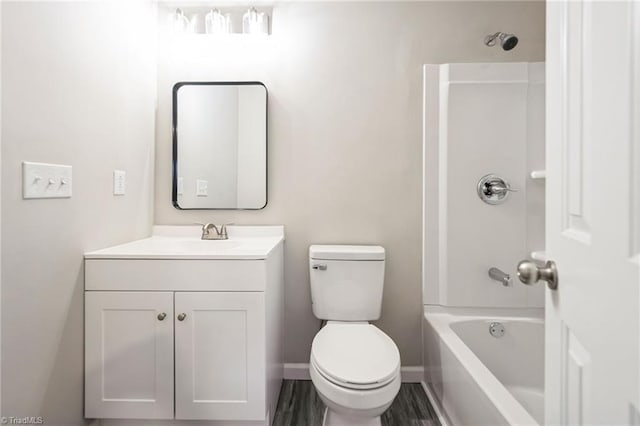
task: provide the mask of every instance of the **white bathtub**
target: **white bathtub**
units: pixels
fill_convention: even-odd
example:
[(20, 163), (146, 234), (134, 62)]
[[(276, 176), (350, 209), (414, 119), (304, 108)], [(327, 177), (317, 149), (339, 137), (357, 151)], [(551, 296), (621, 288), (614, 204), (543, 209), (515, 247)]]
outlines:
[[(425, 380), (432, 396), (452, 425), (458, 426), (475, 425), (540, 425), (544, 423), (544, 323), (542, 317), (468, 315), (442, 310), (431, 311), (425, 310), (424, 333)], [(504, 324), (505, 334), (500, 338), (493, 337), (488, 330), (491, 322), (498, 322)]]

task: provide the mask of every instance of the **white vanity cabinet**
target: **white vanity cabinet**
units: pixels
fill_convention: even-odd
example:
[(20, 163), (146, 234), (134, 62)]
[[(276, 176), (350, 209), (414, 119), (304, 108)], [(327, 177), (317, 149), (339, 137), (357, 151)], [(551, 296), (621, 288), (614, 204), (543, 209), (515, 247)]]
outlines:
[(173, 374), (174, 356), (173, 292), (108, 292), (92, 291), (85, 294), (85, 409), (88, 416), (94, 418), (137, 418), (164, 419), (173, 417), (174, 391), (174, 378)]
[(175, 329), (175, 418), (180, 419), (213, 419), (258, 420), (265, 418), (265, 335), (263, 331), (265, 305), (263, 292), (204, 292), (200, 293), (175, 293), (176, 324)]
[[(216, 241), (185, 240), (157, 237), (85, 254), (85, 417), (99, 419), (144, 419), (209, 420), (211, 425), (269, 424), (274, 413), (283, 373), (283, 276), (282, 272), (283, 242), (281, 227), (245, 227), (281, 231), (276, 237), (234, 238), (230, 227), (230, 239), (216, 246)], [(172, 244), (182, 248), (172, 253)]]

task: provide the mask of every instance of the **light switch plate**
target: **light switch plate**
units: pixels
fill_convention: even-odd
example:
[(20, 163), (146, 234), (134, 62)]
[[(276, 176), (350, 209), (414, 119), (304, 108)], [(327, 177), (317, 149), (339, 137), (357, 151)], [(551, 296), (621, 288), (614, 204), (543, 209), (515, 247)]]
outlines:
[(23, 162), (23, 199), (62, 198), (70, 198), (72, 195), (72, 166), (54, 164), (30, 162)]
[(177, 180), (177, 195), (183, 195), (184, 191), (184, 181), (183, 177), (178, 177)]
[(197, 181), (196, 179), (196, 196), (203, 197), (209, 196), (208, 195), (208, 181), (206, 180), (202, 180), (198, 179)]
[(121, 170), (114, 170), (113, 175), (113, 195), (125, 195), (126, 191), (126, 172)]

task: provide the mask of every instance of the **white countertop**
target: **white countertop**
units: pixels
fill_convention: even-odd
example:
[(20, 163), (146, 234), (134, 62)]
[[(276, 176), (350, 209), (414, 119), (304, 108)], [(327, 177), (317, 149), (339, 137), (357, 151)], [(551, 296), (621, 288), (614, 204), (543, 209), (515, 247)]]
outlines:
[(274, 248), (284, 239), (284, 226), (228, 226), (229, 240), (200, 240), (200, 226), (155, 226), (151, 237), (123, 244), (85, 253), (85, 259), (233, 259), (237, 260), (244, 259), (251, 260), (266, 259)]

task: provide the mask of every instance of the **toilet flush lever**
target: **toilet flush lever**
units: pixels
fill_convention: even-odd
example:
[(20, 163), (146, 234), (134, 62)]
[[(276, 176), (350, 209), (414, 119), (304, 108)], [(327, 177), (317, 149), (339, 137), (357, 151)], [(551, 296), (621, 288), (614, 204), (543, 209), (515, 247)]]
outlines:
[(323, 271), (327, 269), (327, 265), (323, 264), (317, 264), (312, 266), (312, 269), (317, 270), (319, 270)]

